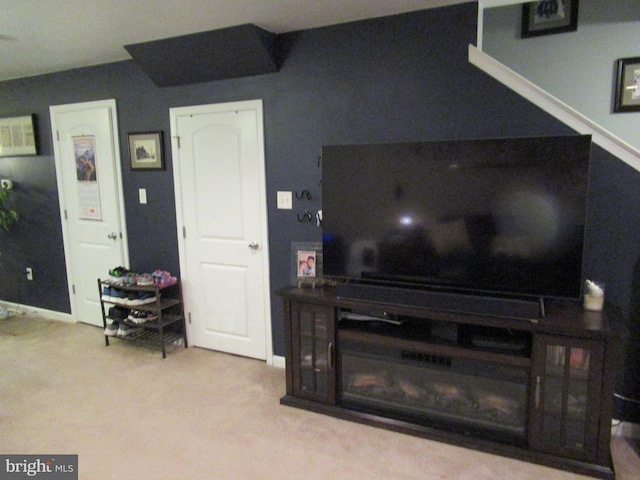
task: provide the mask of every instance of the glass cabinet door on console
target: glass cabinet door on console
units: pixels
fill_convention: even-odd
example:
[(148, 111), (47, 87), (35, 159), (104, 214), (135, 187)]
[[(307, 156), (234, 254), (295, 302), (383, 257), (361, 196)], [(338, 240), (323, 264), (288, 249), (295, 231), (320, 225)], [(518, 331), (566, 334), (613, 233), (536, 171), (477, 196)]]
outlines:
[(593, 341), (552, 336), (538, 335), (534, 341), (534, 363), (532, 372), (530, 445), (537, 450), (585, 461), (593, 461), (597, 458), (600, 399), (602, 380), (603, 344)]
[(335, 333), (334, 309), (330, 307), (310, 304), (301, 304), (292, 302), (292, 330), (294, 342), (292, 352), (293, 385), (294, 395), (299, 397), (326, 403), (335, 403), (335, 372), (333, 359), (334, 355)]

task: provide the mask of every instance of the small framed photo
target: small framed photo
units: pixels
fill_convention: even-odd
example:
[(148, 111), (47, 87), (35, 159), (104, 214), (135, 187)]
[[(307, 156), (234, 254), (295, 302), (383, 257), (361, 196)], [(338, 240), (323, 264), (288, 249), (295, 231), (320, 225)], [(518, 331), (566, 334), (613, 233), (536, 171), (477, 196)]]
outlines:
[(521, 37), (526, 38), (544, 35), (576, 31), (578, 23), (578, 0), (541, 0), (539, 1), (528, 2), (523, 4)]
[(322, 244), (319, 242), (293, 242), (291, 248), (291, 280), (293, 285), (297, 285), (299, 288), (303, 286), (310, 286), (314, 287), (323, 285), (322, 272)]
[(162, 131), (156, 132), (143, 132), (129, 133), (129, 144), (131, 167), (132, 170), (164, 170), (163, 140)]
[(617, 74), (615, 92), (614, 112), (627, 112), (640, 111), (640, 57), (626, 58), (617, 60)]

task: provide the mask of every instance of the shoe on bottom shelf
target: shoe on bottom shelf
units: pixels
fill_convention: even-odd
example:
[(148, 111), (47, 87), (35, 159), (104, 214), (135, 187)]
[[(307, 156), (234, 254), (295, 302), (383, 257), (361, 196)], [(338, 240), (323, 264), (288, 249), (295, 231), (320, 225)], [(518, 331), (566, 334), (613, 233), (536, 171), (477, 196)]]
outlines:
[(123, 323), (121, 323), (118, 328), (117, 332), (117, 336), (121, 336), (122, 337), (131, 335), (141, 330), (141, 329), (136, 327), (132, 327)]
[(109, 324), (108, 324), (103, 333), (107, 336), (115, 336), (118, 334), (119, 326), (118, 322), (113, 322)]

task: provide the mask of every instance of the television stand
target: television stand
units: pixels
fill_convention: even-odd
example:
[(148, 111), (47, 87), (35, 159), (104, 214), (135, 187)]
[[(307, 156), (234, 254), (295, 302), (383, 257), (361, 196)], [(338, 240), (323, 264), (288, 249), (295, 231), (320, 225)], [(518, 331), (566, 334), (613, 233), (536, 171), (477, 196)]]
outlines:
[(280, 403), (383, 428), (507, 456), (604, 479), (614, 479), (610, 447), (610, 435), (618, 336), (610, 328), (610, 312), (585, 312), (578, 303), (548, 302), (546, 316), (535, 322), (479, 313), (461, 313), (427, 305), (402, 305), (398, 303), (345, 298), (333, 288), (320, 289), (285, 288), (277, 292), (284, 301), (286, 356), (286, 393)]

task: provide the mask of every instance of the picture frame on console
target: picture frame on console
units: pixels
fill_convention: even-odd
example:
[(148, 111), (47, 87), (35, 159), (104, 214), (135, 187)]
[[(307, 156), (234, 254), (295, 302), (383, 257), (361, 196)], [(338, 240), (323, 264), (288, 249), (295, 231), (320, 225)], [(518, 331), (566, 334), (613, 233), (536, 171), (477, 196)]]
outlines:
[(314, 288), (323, 284), (322, 273), (322, 243), (318, 242), (292, 242), (291, 249), (291, 284), (301, 288), (305, 286), (310, 286)]
[(540, 0), (523, 4), (521, 38), (527, 38), (545, 35), (569, 32), (577, 30), (578, 20), (578, 12), (579, 0)]
[(633, 58), (624, 58), (617, 60), (616, 70), (617, 74), (615, 85), (615, 96), (614, 113), (640, 111), (640, 57)]

